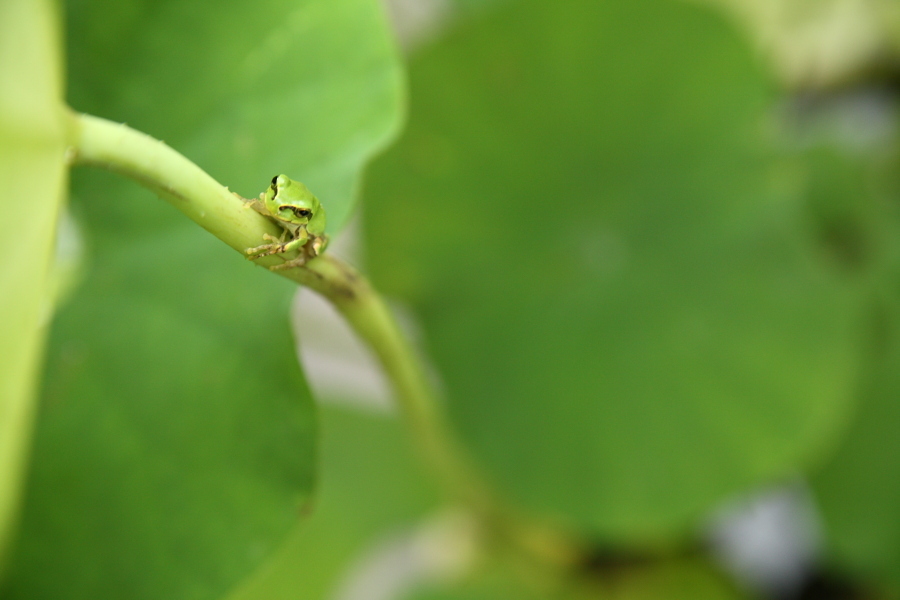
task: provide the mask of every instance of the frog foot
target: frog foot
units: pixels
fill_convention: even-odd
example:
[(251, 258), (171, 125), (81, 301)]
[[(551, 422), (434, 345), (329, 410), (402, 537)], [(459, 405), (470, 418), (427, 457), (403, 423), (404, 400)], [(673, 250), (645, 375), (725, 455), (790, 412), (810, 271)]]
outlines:
[(287, 261), (281, 264), (270, 266), (269, 269), (275, 271), (304, 266), (309, 261), (319, 256), (326, 246), (328, 239), (326, 236), (311, 236), (308, 243), (300, 248), (300, 253), (296, 258)]
[(289, 269), (291, 268), (304, 266), (309, 259), (309, 258), (305, 253), (301, 253), (300, 256), (280, 264), (274, 265), (269, 267), (270, 270), (275, 271)]
[(264, 234), (263, 239), (273, 243), (265, 244), (257, 247), (245, 249), (245, 252), (248, 256), (248, 260), (255, 260), (263, 257), (282, 253), (286, 251), (287, 244), (284, 243), (283, 238), (277, 238), (268, 234)]

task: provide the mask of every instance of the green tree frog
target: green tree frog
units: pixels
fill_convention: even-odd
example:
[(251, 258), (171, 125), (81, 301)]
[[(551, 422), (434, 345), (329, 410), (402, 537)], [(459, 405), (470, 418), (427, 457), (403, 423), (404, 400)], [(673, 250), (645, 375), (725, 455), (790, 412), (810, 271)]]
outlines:
[(316, 196), (303, 184), (292, 180), (283, 174), (272, 178), (271, 184), (258, 200), (251, 201), (250, 206), (262, 214), (275, 220), (285, 230), (280, 239), (264, 233), (264, 239), (272, 243), (245, 250), (249, 259), (253, 260), (266, 256), (299, 250), (299, 256), (282, 264), (269, 267), (274, 270), (301, 266), (324, 250), (328, 240), (324, 233), (326, 221), (325, 212)]

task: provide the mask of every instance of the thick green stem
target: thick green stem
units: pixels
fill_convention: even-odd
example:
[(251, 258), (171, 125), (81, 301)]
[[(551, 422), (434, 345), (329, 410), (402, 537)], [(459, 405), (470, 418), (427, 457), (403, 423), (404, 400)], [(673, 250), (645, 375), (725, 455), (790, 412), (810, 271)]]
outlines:
[(326, 253), (301, 268), (287, 270), (283, 275), (314, 290), (328, 298), (346, 319), (356, 333), (376, 355), (394, 389), (400, 412), (407, 421), (416, 443), (429, 467), (434, 469), (446, 491), (481, 512), (489, 509), (493, 502), (492, 495), (463, 457), (463, 453), (443, 424), (444, 420), (430, 384), (420, 366), (421, 362), (404, 337), (384, 302), (362, 275), (345, 263)]
[[(358, 272), (335, 257), (325, 254), (300, 267), (278, 270), (279, 274), (314, 290), (329, 299), (378, 358), (394, 389), (401, 413), (407, 422), (424, 460), (450, 495), (467, 505), (497, 536), (542, 562), (556, 567), (570, 565), (578, 557), (575, 547), (556, 533), (522, 518), (502, 502), (469, 461), (446, 426), (440, 405), (418, 357), (405, 339), (382, 299)], [(70, 121), (70, 146), (68, 153), (71, 163), (98, 166), (132, 178), (160, 195), (200, 225), (246, 257), (245, 249), (259, 245), (264, 234), (281, 235), (281, 228), (270, 220), (251, 209), (247, 201), (229, 191), (188, 159), (163, 143), (126, 126), (87, 115), (72, 113)], [(264, 266), (277, 265), (295, 256), (273, 255), (255, 261)]]
[[(277, 236), (281, 234), (281, 228), (255, 211), (238, 196), (230, 192), (195, 164), (164, 143), (124, 125), (87, 115), (73, 113), (70, 120), (68, 156), (70, 163), (97, 166), (119, 173), (137, 181), (167, 200), (201, 226), (239, 252), (260, 244), (264, 233)], [(267, 257), (258, 261), (266, 267), (283, 261), (273, 257)]]

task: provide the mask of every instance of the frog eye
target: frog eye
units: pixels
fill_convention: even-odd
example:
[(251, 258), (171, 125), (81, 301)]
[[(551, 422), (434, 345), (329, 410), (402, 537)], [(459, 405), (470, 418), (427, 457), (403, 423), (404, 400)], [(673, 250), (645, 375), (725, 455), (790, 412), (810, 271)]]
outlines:
[(291, 205), (279, 205), (279, 211), (283, 211), (287, 210), (293, 212), (296, 217), (303, 218), (309, 218), (311, 215), (311, 210)]

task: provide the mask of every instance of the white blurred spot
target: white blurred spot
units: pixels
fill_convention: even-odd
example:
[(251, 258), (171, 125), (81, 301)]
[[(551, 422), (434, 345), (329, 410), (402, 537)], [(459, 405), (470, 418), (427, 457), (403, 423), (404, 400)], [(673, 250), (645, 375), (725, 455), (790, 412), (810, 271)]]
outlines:
[(84, 236), (80, 227), (68, 209), (64, 207), (61, 211), (57, 224), (54, 254), (54, 263), (50, 275), (48, 296), (42, 307), (42, 320), (46, 323), (52, 319), (54, 313), (69, 297), (79, 283), (82, 273), (85, 250)]
[(875, 149), (890, 149), (898, 131), (898, 121), (895, 109), (896, 101), (895, 95), (887, 91), (875, 89), (861, 89), (829, 96), (801, 95), (794, 98), (782, 110), (782, 119), (792, 140), (802, 149), (824, 144), (855, 152), (865, 152)]
[(453, 6), (449, 0), (383, 0), (397, 37), (403, 49), (408, 53), (437, 37), (451, 20)]
[(863, 0), (695, 0), (722, 8), (734, 15), (759, 48), (771, 61), (770, 65), (783, 82), (792, 87), (820, 89), (846, 81), (867, 68), (894, 56), (892, 37), (900, 17), (900, 10), (895, 2), (875, 2)]
[(709, 538), (717, 557), (732, 574), (749, 588), (777, 596), (790, 595), (802, 586), (818, 558), (822, 540), (821, 521), (809, 490), (801, 482), (792, 485), (766, 492), (731, 503), (718, 510), (711, 520)]
[(351, 405), (381, 411), (392, 411), (392, 404), (390, 390), (379, 366), (370, 352), (359, 341), (341, 316), (328, 301), (310, 290), (302, 288), (295, 298), (293, 314), (294, 325), (298, 340), (298, 352), (308, 381), (316, 398), (326, 402)]
[(437, 515), (411, 531), (396, 534), (377, 543), (360, 557), (351, 567), (336, 592), (331, 596), (333, 600), (395, 600), (400, 599), (424, 584), (451, 581), (464, 575), (475, 561), (479, 544), (479, 536), (475, 520), (465, 512), (453, 510)]

